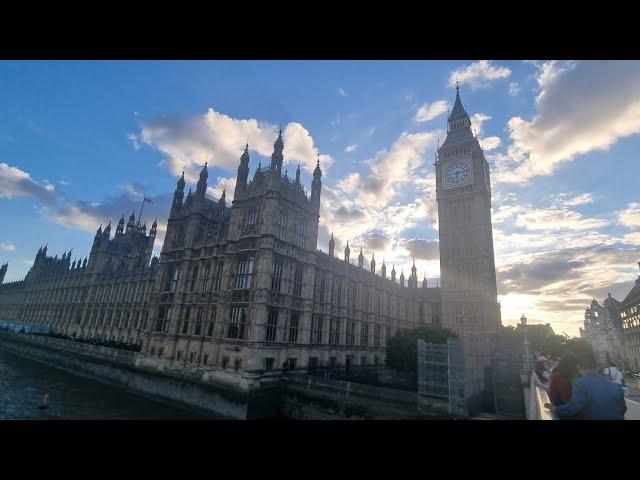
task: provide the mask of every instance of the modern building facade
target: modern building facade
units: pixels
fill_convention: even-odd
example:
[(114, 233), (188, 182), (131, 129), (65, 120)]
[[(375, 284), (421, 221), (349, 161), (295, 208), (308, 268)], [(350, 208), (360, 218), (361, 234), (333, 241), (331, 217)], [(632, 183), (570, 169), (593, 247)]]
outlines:
[(441, 287), (429, 287), (424, 280), (421, 286), (414, 265), (407, 280), (383, 263), (377, 269), (374, 257), (366, 263), (361, 250), (354, 265), (348, 243), (340, 259), (336, 254), (333, 236), (326, 254), (316, 249), (323, 175), (318, 161), (309, 192), (301, 184), (299, 167), (293, 180), (282, 174), (285, 146), (280, 132), (268, 167), (258, 166), (251, 180), (248, 145), (240, 158), (233, 201), (228, 206), (225, 192), (217, 201), (207, 197), (208, 166), (203, 167), (196, 188), (185, 196), (184, 174), (177, 183), (160, 258), (151, 257), (157, 226), (155, 221), (147, 235), (146, 226), (132, 214), (125, 228), (123, 216), (112, 238), (111, 225), (97, 230), (88, 260), (71, 262), (71, 251), (60, 258), (47, 256), (47, 247), (40, 249), (26, 279), (0, 286), (0, 320), (49, 326), (52, 331), (81, 338), (98, 338), (138, 344), (150, 361), (180, 363), (186, 368), (215, 369), (254, 375), (275, 370), (383, 364), (386, 340), (398, 330), (431, 323), (453, 329), (473, 345), (474, 360), (468, 363), (474, 393), (480, 393), (492, 338), (501, 323), (497, 297), (490, 208), (491, 191), (488, 165), (457, 91), (455, 105), (449, 117), (447, 139), (439, 149), (436, 165), (441, 254)]

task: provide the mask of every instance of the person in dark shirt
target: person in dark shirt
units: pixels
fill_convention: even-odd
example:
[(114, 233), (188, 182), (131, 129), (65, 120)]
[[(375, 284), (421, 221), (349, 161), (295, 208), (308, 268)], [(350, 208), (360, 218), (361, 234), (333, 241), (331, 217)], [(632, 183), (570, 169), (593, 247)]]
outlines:
[(544, 405), (562, 419), (601, 420), (623, 420), (627, 408), (621, 385), (614, 383), (598, 373), (595, 359), (592, 352), (582, 352), (578, 357), (578, 366), (581, 376), (572, 382), (572, 394), (569, 402), (557, 407), (548, 403)]
[(554, 370), (550, 378), (549, 387), (549, 396), (551, 403), (555, 406), (564, 405), (570, 401), (572, 392), (572, 387), (571, 382), (579, 376), (576, 358), (574, 354), (568, 353), (561, 358), (557, 366)]

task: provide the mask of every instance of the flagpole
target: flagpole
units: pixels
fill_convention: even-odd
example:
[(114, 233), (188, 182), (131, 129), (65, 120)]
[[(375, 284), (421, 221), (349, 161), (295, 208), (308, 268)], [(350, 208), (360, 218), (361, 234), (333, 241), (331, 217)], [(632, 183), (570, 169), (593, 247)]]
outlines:
[(140, 226), (141, 216), (143, 209), (145, 201), (145, 196), (143, 196), (143, 199), (139, 215), (138, 223)]

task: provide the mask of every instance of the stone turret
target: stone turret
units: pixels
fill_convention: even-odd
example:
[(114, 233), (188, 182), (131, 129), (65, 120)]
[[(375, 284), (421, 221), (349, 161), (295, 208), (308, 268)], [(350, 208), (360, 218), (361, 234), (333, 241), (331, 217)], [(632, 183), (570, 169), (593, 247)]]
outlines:
[(310, 200), (316, 207), (319, 211), (320, 205), (320, 200), (322, 185), (321, 176), (322, 178), (322, 172), (320, 168), (319, 159), (318, 157), (317, 165), (313, 173), (313, 179), (312, 183), (311, 196)]
[(184, 171), (183, 171), (181, 176), (177, 182), (171, 209), (170, 216), (174, 216), (182, 207), (184, 199), (184, 190), (185, 186)]
[(329, 243), (329, 254), (332, 258), (334, 256), (335, 244), (333, 233), (332, 231), (331, 237)]
[(0, 268), (0, 283), (1, 285), (4, 281), (8, 268), (8, 262), (5, 262)]
[(116, 237), (123, 235), (124, 229), (124, 214), (123, 214), (120, 220), (116, 229)]
[(196, 198), (204, 198), (206, 193), (208, 177), (207, 163), (206, 161), (204, 166), (200, 173), (199, 178), (196, 189)]
[(270, 171), (280, 176), (281, 174), (283, 163), (283, 153), (284, 145), (282, 137), (282, 130), (280, 130), (279, 135), (274, 145), (274, 150), (272, 154), (271, 160)]
[(247, 187), (249, 169), (250, 155), (249, 157), (248, 143), (247, 143), (243, 152), (240, 159), (240, 163), (238, 167), (237, 173), (237, 177), (234, 195), (234, 200), (238, 198), (240, 194), (246, 191)]

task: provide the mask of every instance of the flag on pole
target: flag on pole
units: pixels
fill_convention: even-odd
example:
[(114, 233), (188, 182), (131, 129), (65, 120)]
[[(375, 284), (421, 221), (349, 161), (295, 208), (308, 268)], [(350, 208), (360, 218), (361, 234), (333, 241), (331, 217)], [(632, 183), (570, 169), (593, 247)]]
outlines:
[(153, 201), (149, 198), (145, 196), (144, 195), (143, 202), (151, 204), (153, 204)]

